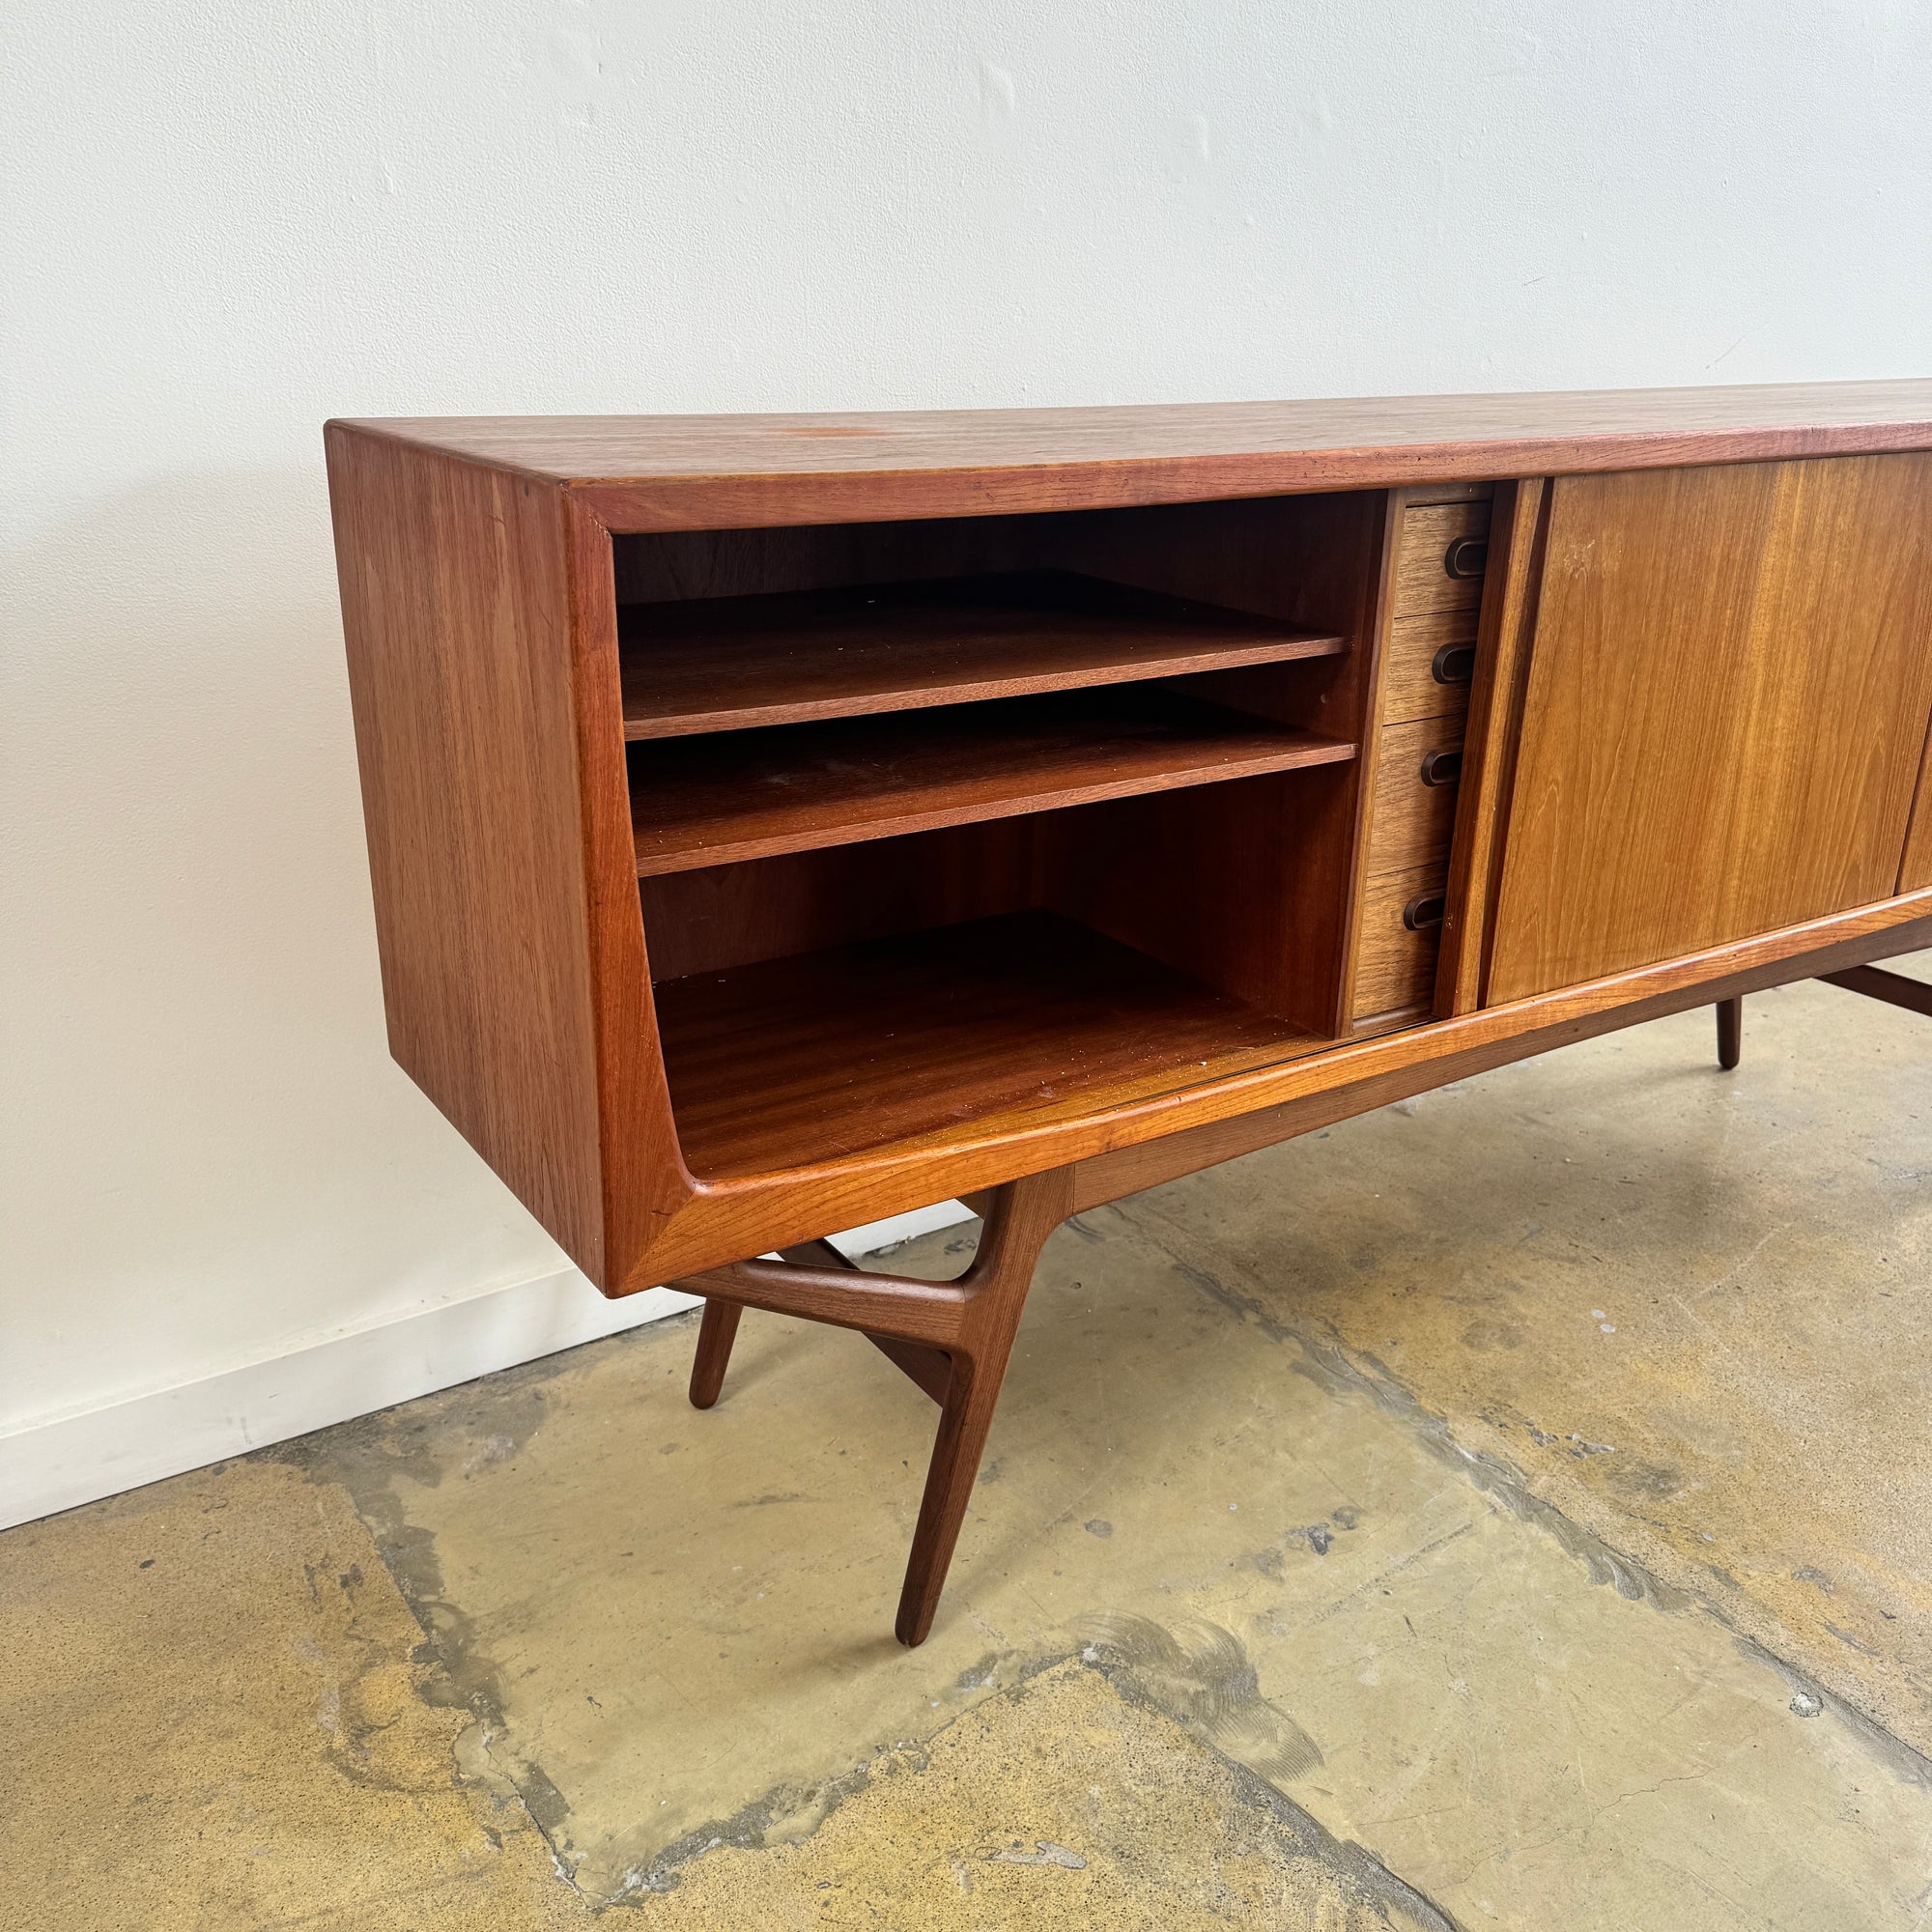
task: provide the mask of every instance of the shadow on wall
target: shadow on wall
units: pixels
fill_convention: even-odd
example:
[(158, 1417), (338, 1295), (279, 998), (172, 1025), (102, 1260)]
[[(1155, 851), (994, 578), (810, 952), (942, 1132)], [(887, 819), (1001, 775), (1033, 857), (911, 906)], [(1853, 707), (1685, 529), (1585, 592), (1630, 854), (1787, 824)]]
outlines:
[(14, 1359), (0, 1425), (277, 1352), (287, 1337), (538, 1274), (562, 1264), (557, 1249), (387, 1059), (319, 433), (313, 464), (171, 476), (100, 501), (6, 557), (18, 640), (9, 675), (7, 831), (14, 901), (32, 910), (14, 929), (10, 1010), (33, 1017), (9, 1045), (12, 1204), (0, 1305)]

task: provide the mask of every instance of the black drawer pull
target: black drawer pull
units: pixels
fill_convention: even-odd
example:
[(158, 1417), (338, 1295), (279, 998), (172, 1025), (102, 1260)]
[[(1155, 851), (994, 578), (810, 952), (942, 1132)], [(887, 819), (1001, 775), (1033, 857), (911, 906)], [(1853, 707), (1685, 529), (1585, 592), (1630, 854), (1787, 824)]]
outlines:
[(1475, 657), (1475, 644), (1468, 642), (1444, 644), (1435, 653), (1430, 670), (1435, 681), (1442, 685), (1466, 684), (1472, 680)]
[(1463, 753), (1460, 750), (1435, 751), (1425, 755), (1420, 768), (1421, 782), (1426, 786), (1433, 787), (1454, 784), (1459, 781)]
[(1412, 897), (1404, 908), (1403, 923), (1407, 930), (1418, 931), (1440, 924), (1444, 917), (1445, 895), (1438, 893)]
[(1446, 548), (1443, 562), (1445, 573), (1451, 579), (1463, 580), (1479, 578), (1484, 574), (1487, 561), (1488, 541), (1486, 537), (1463, 536), (1453, 540)]

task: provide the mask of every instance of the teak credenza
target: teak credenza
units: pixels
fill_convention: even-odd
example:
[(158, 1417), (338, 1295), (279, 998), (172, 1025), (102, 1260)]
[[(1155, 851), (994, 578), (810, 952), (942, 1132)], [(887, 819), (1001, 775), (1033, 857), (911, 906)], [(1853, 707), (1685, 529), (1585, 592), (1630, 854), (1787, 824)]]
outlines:
[[(896, 1623), (908, 1644), (928, 1633), (1039, 1247), (1069, 1213), (1479, 1070), (1701, 1002), (1719, 1006), (1719, 1060), (1736, 1065), (1742, 994), (1813, 975), (1928, 1012), (1928, 988), (1868, 963), (1932, 943), (1932, 382), (1787, 387), (892, 415), (339, 421), (326, 432), (389, 1038), (395, 1058), (607, 1294), (681, 1277), (706, 1295), (691, 1399), (714, 1403), (744, 1306), (860, 1329), (940, 1406), (941, 1421)], [(939, 1285), (852, 1270), (822, 1238), (832, 1231), (958, 1195), (987, 1221), (969, 1273)]]

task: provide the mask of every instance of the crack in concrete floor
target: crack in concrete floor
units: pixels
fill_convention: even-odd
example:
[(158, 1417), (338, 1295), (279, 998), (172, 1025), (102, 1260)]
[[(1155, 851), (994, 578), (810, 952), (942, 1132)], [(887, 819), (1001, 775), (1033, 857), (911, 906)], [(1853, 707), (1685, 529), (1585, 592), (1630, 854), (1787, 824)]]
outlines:
[[(1831, 1708), (1840, 1721), (1860, 1732), (1873, 1753), (1897, 1777), (1932, 1790), (1932, 1759), (1857, 1704), (1837, 1694), (1810, 1672), (1740, 1628), (1726, 1605), (1702, 1588), (1667, 1583), (1633, 1556), (1613, 1547), (1542, 1495), (1525, 1473), (1492, 1451), (1468, 1448), (1457, 1439), (1456, 1422), (1432, 1410), (1373, 1356), (1357, 1357), (1335, 1334), (1314, 1334), (1274, 1320), (1260, 1293), (1236, 1293), (1213, 1275), (1175, 1258), (1177, 1270), (1218, 1300), (1246, 1311), (1275, 1340), (1293, 1342), (1302, 1353), (1294, 1369), (1333, 1388), (1359, 1392), (1404, 1421), (1419, 1439), (1523, 1520), (1535, 1524), (1587, 1568), (1594, 1582), (1611, 1585), (1625, 1598), (1669, 1611), (1694, 1610), (1710, 1616), (1733, 1634), (1742, 1654), (1777, 1671), (1798, 1699), (1808, 1699), (1814, 1710)], [(1172, 1254), (1179, 1234), (1143, 1204), (1119, 1208), (1135, 1229)], [(1868, 1658), (1881, 1653), (1854, 1644)]]
[(1922, 1764), (1932, 1757), (1932, 1585), (1924, 1527), (1932, 1519), (1932, 1460), (1915, 1452), (1932, 1391), (1922, 1284), (1932, 1275), (1932, 1115), (1923, 1075), (1928, 1023), (1810, 983), (1750, 1000), (1745, 1066), (1728, 1077), (1711, 1071), (1708, 1013), (1694, 1012), (1494, 1073), (1139, 1198), (1127, 1207), (1137, 1228), (1198, 1269), (1234, 1282), (1258, 1318), (1291, 1325), (1304, 1348), (1408, 1402), (1477, 1468), (1493, 1460), (1531, 1496), (1661, 1583), (1719, 1611), (1729, 1626), (1880, 1726)]
[[(1455, 1919), (1359, 1846), (1341, 1841), (1263, 1777), (1201, 1744), (1109, 1665), (1071, 1659), (1047, 1665), (1023, 1683), (961, 1713), (925, 1744), (888, 1751), (872, 1766), (862, 1799), (831, 1814), (816, 1833), (770, 1850), (728, 1845), (691, 1864), (647, 1916), (662, 1927), (776, 1924), (775, 1902), (802, 1898), (821, 1908), (815, 1922), (880, 1922), (939, 1928), (1094, 1926), (1165, 1932), (1245, 1923), (1325, 1932), (1462, 1932)], [(942, 1856), (932, 1855), (935, 1821), (947, 1838)], [(1079, 1843), (1079, 1851), (1042, 1834), (1051, 1829)], [(880, 1887), (882, 1866), (898, 1876), (897, 1886)]]
[[(440, 1444), (433, 1468), (381, 1427), (360, 1424), (322, 1443), (317, 1472), (348, 1483), (373, 1523), (405, 1523), (398, 1574), (434, 1547), (434, 1588), (416, 1595), (459, 1683), (493, 1676), (494, 1772), (520, 1789), (520, 1767), (537, 1765), (570, 1811), (552, 1820), (559, 1860), (589, 1897), (619, 1901), (678, 1888), (720, 1852), (804, 1843), (873, 1784), (867, 1754), (903, 1752), (1105, 1631), (1135, 1622), (1184, 1656), (1189, 1631), (1219, 1631), (1270, 1719), (1246, 1740), (1200, 1725), (1201, 1677), (1151, 1701), (1221, 1756), (1245, 1766), (1457, 1920), (1478, 1923), (1569, 1888), (1579, 1857), (1611, 1897), (1641, 1896), (1647, 1925), (1808, 1922), (1754, 1913), (1818, 1884), (1817, 1835), (1851, 1811), (1883, 1816), (1906, 1844), (1932, 1828), (1932, 1806), (1839, 1711), (1822, 1732), (1793, 1712), (1785, 1679), (1606, 1547), (1477, 1471), (1411, 1402), (1310, 1356), (1293, 1328), (1261, 1321), (1147, 1237), (1131, 1208), (1057, 1238), (1044, 1266), (1027, 1350), (962, 1554), (948, 1623), (922, 1653), (894, 1653), (884, 1634), (930, 1411), (847, 1339), (771, 1319), (746, 1329), (742, 1376), (710, 1416), (678, 1409), (690, 1334), (666, 1331), (607, 1346), (609, 1358), (503, 1378), (501, 1406), (451, 1399), (462, 1416), (412, 1419)], [(626, 1581), (640, 1548), (658, 1548), (686, 1581), (677, 1681), (650, 1693), (653, 1647), (601, 1634), (646, 1628), (674, 1573)], [(1857, 1830), (1828, 1889), (1833, 1914), (1859, 1896), (1880, 1922), (1907, 1923), (1889, 1860)], [(677, 1765), (661, 1776), (601, 1731), (627, 1695), (630, 1720)], [(1671, 1814), (1672, 1855), (1661, 1866), (1623, 1819), (1662, 1804)], [(648, 1435), (609, 1443), (658, 1415), (674, 1431), (642, 1491)], [(1692, 1787), (1714, 1779), (1726, 1791), (1722, 1811), (1677, 1816)], [(709, 1438), (695, 1492), (659, 1473)], [(556, 1674), (564, 1658), (590, 1688), (573, 1701)], [(1802, 1861), (1788, 1835), (1794, 1813), (1807, 1824)], [(438, 1622), (451, 1594), (469, 1606), (460, 1622)], [(946, 1271), (934, 1251), (895, 1262)], [(1311, 1373), (1283, 1379), (1284, 1353)]]

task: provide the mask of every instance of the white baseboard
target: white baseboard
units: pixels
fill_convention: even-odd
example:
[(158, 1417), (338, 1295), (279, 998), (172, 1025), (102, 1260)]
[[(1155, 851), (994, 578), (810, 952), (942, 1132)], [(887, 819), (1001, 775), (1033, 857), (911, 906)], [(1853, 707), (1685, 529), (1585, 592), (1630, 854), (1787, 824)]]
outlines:
[[(181, 1384), (24, 1424), (0, 1436), (0, 1529), (22, 1523), (304, 1434), (633, 1327), (697, 1305), (693, 1296), (659, 1287), (617, 1301), (606, 1300), (573, 1268), (432, 1306), (371, 1326), (303, 1342), (286, 1352)], [(970, 1218), (964, 1207), (949, 1201), (834, 1236), (837, 1246), (854, 1258)]]

